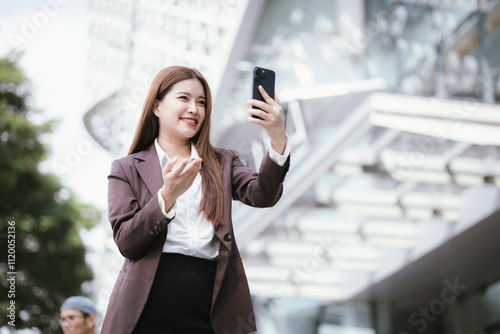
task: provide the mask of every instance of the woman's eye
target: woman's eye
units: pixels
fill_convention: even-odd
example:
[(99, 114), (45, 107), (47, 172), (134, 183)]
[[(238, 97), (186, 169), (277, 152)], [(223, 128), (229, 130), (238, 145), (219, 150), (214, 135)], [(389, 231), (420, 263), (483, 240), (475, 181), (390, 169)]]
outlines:
[(200, 104), (204, 106), (206, 105), (206, 102), (204, 101), (199, 101), (199, 105)]
[(181, 96), (178, 98), (182, 99), (187, 100), (187, 97), (185, 96)]

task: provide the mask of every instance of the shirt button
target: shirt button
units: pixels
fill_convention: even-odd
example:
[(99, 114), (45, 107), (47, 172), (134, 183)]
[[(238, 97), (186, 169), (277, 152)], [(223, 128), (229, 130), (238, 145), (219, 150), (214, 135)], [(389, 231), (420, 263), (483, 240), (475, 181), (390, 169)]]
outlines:
[(232, 236), (231, 233), (226, 233), (224, 236), (224, 240), (226, 241), (230, 241), (232, 240)]

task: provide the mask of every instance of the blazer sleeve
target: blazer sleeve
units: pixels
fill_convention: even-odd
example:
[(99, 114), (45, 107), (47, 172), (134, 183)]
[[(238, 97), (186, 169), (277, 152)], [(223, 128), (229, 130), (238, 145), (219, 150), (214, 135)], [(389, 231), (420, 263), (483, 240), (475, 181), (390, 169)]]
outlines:
[(283, 190), (283, 184), (285, 177), (290, 165), (290, 155), (283, 166), (279, 166), (269, 157), (269, 153), (266, 154), (260, 166), (258, 173), (244, 165), (236, 152), (232, 152), (232, 175), (233, 199), (238, 200), (248, 205), (261, 208), (274, 206), (281, 197)]
[(120, 160), (113, 161), (110, 173), (108, 177), (108, 214), (109, 220), (112, 226), (114, 240), (123, 256), (133, 260), (140, 258), (146, 253), (154, 242), (159, 238), (165, 238), (165, 231), (168, 224), (171, 220), (164, 217), (159, 206), (158, 196), (157, 192), (150, 198), (151, 194), (147, 191), (148, 199), (142, 199), (146, 194), (142, 194), (139, 188), (139, 182), (142, 182), (132, 166), (123, 165)]

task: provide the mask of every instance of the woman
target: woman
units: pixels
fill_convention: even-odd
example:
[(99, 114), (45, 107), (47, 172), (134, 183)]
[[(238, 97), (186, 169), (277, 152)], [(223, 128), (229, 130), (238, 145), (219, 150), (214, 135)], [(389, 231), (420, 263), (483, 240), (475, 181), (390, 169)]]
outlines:
[(216, 149), (210, 143), (211, 92), (205, 78), (197, 70), (179, 66), (172, 66), (161, 70), (154, 79), (149, 90), (135, 137), (128, 156), (114, 161), (109, 175), (108, 198), (109, 219), (112, 226), (114, 239), (125, 260), (112, 293), (102, 330), (102, 334), (147, 333), (212, 333), (221, 334), (248, 333), (256, 330), (248, 284), (233, 233), (231, 214), (232, 198), (255, 207), (273, 206), (281, 196), (284, 178), (289, 166), (289, 151), (283, 122), (282, 109), (277, 98), (273, 101), (261, 87), (265, 102), (249, 99), (248, 104), (259, 109), (248, 109), (249, 114), (262, 118), (248, 117), (249, 121), (263, 127), (270, 137), (271, 147), (257, 174), (244, 166), (235, 152), (223, 149)]

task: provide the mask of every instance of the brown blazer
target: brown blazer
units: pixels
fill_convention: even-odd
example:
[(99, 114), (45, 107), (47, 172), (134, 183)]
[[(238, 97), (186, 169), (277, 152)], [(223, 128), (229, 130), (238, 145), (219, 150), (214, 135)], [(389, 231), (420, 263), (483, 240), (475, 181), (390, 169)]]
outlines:
[[(111, 295), (101, 333), (106, 334), (128, 334), (132, 332), (146, 303), (159, 261), (170, 220), (163, 217), (158, 202), (157, 194), (163, 183), (159, 161), (153, 144), (143, 151), (113, 161), (108, 181), (108, 208), (109, 218), (113, 231), (114, 240), (125, 259)], [(224, 157), (223, 176), (224, 198), (224, 222), (215, 232), (221, 243), (217, 264), (211, 314), (212, 326), (216, 334), (233, 334), (248, 333), (256, 330), (255, 321), (248, 284), (233, 232), (231, 213), (232, 198), (255, 207), (269, 207), (277, 203), (282, 193), (284, 179), (289, 167), (290, 159), (281, 167), (272, 161), (267, 153), (261, 164), (259, 173), (254, 172), (243, 164), (235, 152), (221, 149)]]

